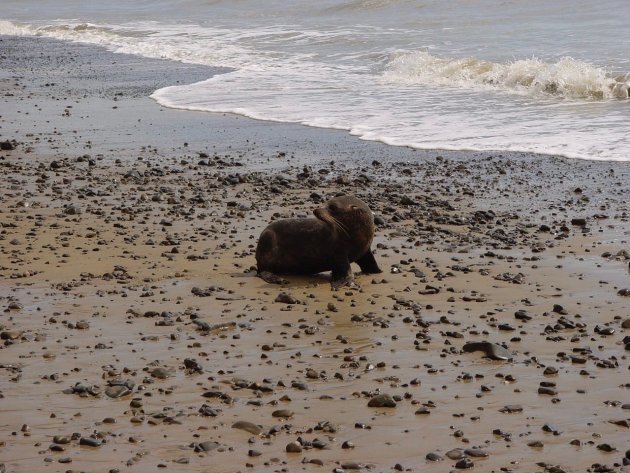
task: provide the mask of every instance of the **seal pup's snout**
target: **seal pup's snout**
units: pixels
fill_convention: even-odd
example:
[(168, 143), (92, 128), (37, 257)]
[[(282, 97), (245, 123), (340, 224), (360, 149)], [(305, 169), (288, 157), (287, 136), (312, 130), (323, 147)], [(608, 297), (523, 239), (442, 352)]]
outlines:
[(328, 216), (329, 218), (329, 213), (327, 208), (325, 207), (318, 207), (313, 210), (313, 213), (316, 218), (322, 221), (327, 222), (329, 221)]

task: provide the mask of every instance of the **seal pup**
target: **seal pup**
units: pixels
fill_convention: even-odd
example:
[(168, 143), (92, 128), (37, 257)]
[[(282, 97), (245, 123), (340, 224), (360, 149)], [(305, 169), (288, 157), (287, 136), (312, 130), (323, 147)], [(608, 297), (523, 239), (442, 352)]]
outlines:
[(278, 220), (267, 226), (260, 235), (256, 251), (257, 271), (259, 276), (267, 282), (278, 282), (277, 274), (315, 274), (326, 271), (332, 271), (331, 285), (333, 289), (354, 285), (350, 264), (355, 261), (360, 267), (362, 272), (368, 274), (381, 272), (370, 248), (375, 230), (373, 214), (364, 202), (353, 196), (341, 196), (329, 200), (325, 205), (314, 210), (314, 218), (295, 218)]

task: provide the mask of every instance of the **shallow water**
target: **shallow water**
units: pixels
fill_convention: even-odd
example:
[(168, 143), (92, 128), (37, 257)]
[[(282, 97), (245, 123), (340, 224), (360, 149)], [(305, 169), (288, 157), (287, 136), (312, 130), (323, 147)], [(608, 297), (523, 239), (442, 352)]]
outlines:
[(8, 1), (0, 21), (0, 34), (34, 34), (103, 45), (115, 51), (232, 68), (232, 72), (190, 85), (167, 87), (152, 94), (162, 105), (186, 109), (236, 113), (255, 118), (346, 130), (362, 138), (427, 149), (528, 151), (596, 160), (630, 160), (627, 119), (630, 115), (625, 82), (630, 80), (628, 1), (610, 0), (596, 3), (584, 1), (530, 2), (486, 0), (425, 1), (395, 0), (329, 0), (321, 2), (265, 2), (214, 0), (112, 2), (44, 1)]

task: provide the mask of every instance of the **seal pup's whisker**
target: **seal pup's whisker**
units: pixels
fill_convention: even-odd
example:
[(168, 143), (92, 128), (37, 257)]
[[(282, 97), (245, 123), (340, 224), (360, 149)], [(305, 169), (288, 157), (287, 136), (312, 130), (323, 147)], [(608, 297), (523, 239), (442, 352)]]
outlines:
[(341, 229), (346, 235), (346, 236), (350, 237), (349, 231), (348, 231), (347, 227), (343, 224), (337, 219), (333, 217), (333, 219), (335, 222)]

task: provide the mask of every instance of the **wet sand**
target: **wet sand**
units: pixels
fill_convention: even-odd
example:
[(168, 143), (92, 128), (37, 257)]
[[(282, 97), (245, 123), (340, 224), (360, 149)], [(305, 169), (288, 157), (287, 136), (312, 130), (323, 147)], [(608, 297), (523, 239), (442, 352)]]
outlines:
[[(342, 132), (255, 121), (238, 117), (162, 109), (146, 95), (159, 86), (202, 79), (219, 70), (112, 54), (97, 48), (34, 38), (1, 37), (0, 142), (8, 141), (0, 153), (0, 333), (0, 459), (5, 471), (256, 472), (295, 471), (502, 471), (529, 472), (628, 471), (630, 412), (628, 349), (630, 345), (630, 208), (630, 163), (600, 163), (521, 154), (417, 151), (358, 140)], [(331, 291), (327, 275), (288, 278), (287, 285), (270, 285), (255, 276), (254, 248), (260, 231), (275, 217), (306, 216), (336, 193), (355, 194), (369, 204), (378, 221), (374, 249), (383, 274), (355, 276), (361, 289)], [(486, 347), (501, 359), (484, 357)]]

